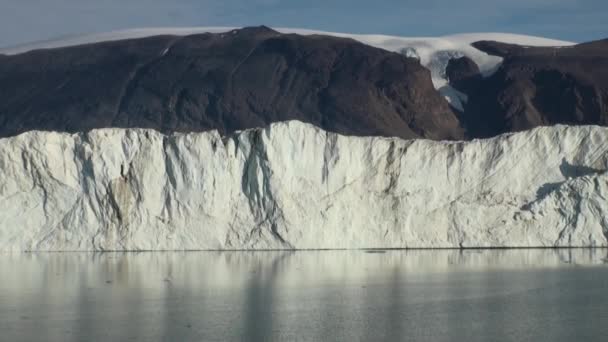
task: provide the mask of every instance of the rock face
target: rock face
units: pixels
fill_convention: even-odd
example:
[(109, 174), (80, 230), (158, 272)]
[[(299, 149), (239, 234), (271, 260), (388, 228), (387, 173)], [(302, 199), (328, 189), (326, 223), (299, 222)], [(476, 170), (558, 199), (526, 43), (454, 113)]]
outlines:
[(473, 41), (487, 37), (525, 44), (558, 45), (568, 43), (531, 37), (500, 35), (480, 35), (419, 39), (396, 37), (334, 34), (341, 36), (284, 34), (265, 27), (252, 27), (225, 32), (189, 34), (185, 36), (165, 35), (110, 41), (75, 39), (88, 44), (36, 50), (18, 49), (0, 50), (0, 71), (0, 137), (12, 136), (31, 130), (57, 131), (74, 133), (101, 128), (150, 128), (166, 133), (217, 130), (222, 134), (288, 120), (300, 120), (332, 132), (348, 135), (455, 140), (481, 138), (553, 124), (583, 125), (588, 124), (608, 125), (608, 40), (556, 48), (523, 46), (490, 41)]
[(504, 58), (502, 65), (491, 77), (482, 79), (473, 74), (468, 77), (461, 77), (452, 85), (469, 96), (462, 123), (471, 137), (488, 137), (507, 132), (521, 131), (539, 126), (558, 124), (583, 125), (587, 124), (608, 125), (608, 39), (566, 47), (551, 48), (547, 47), (525, 47), (516, 45), (485, 41), (474, 43), (475, 47), (490, 54)]
[(0, 58), (0, 137), (11, 136), (31, 130), (49, 130), (65, 132), (77, 132), (109, 127), (154, 129), (164, 132), (197, 132), (215, 129), (224, 135), (243, 129), (264, 126), (274, 122), (296, 119), (331, 131), (349, 135), (395, 136), (404, 138), (459, 139), (464, 137), (462, 128), (445, 99), (434, 89), (429, 71), (420, 65), (418, 60), (360, 43), (356, 40), (317, 35), (307, 36), (279, 33), (263, 26), (220, 33), (211, 33), (186, 36), (163, 36), (107, 42), (30, 52)]
[(142, 129), (105, 129), (84, 133), (30, 132), (0, 141), (0, 251), (44, 250), (126, 250), (345, 248), (608, 246), (608, 128), (554, 126), (470, 142), (440, 142), (371, 137), (349, 137), (327, 132), (295, 120), (222, 137), (217, 131), (170, 135)]
[(476, 63), (471, 59), (465, 56), (452, 59), (448, 62), (446, 69), (446, 75), (450, 84), (458, 89), (469, 89), (469, 83), (474, 82), (479, 82), (482, 77), (480, 70)]

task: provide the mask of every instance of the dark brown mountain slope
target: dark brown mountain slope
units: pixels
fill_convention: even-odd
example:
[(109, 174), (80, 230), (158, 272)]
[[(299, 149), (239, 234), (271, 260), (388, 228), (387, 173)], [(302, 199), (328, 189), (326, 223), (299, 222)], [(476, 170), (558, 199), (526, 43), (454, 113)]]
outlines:
[(429, 72), (415, 59), (362, 44), (353, 40), (326, 36), (282, 34), (265, 27), (255, 27), (218, 34), (201, 34), (182, 37), (160, 36), (29, 52), (12, 56), (0, 55), (0, 137), (15, 135), (30, 130), (49, 130), (74, 132), (107, 127), (135, 127), (152, 128), (165, 132), (203, 131), (217, 128), (223, 134), (237, 130), (267, 125), (272, 122), (296, 119), (342, 134), (393, 136), (407, 138), (454, 139), (488, 137), (502, 133), (555, 124), (591, 124), (608, 125), (608, 40), (599, 41), (559, 48), (529, 47), (486, 41), (472, 44), (478, 49), (505, 58), (502, 66), (490, 77), (482, 79), (477, 65), (467, 57), (451, 59), (445, 71), (452, 85), (469, 96), (463, 113), (455, 114), (448, 104), (433, 87)]
[(13, 56), (0, 56), (0, 136), (11, 136), (30, 130), (51, 130), (73, 132), (108, 127), (134, 127), (153, 128), (164, 132), (218, 130), (223, 133), (290, 119), (298, 119), (331, 131), (353, 135), (373, 135), (443, 139), (458, 139), (464, 137), (460, 124), (447, 103), (432, 86), (429, 71), (422, 67), (417, 60), (362, 44), (353, 40), (323, 36), (303, 36), (279, 33), (264, 27), (237, 30), (222, 34), (202, 34), (183, 37), (161, 36), (29, 52)]
[(474, 43), (475, 47), (487, 53), (503, 57), (504, 61), (499, 70), (489, 78), (483, 79), (474, 73), (470, 73), (471, 67), (468, 62), (452, 63), (453, 73), (460, 77), (453, 85), (470, 96), (463, 118), (463, 125), (467, 127), (469, 135), (475, 137), (485, 137), (507, 132), (524, 130), (542, 125), (563, 124), (589, 124), (608, 125), (608, 40), (602, 40), (569, 47), (554, 48), (528, 47), (485, 41)]

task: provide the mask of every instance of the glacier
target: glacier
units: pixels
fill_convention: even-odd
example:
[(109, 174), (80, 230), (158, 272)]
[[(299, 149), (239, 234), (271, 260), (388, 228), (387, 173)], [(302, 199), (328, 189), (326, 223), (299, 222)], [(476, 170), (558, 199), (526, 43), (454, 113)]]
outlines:
[(389, 248), (574, 247), (608, 247), (608, 128), (593, 126), (552, 126), (480, 140), (455, 142), (372, 137), (341, 136), (294, 120), (222, 137), (216, 131), (165, 135), (152, 130), (110, 128), (75, 134), (33, 131), (0, 140), (0, 251), (219, 250)]

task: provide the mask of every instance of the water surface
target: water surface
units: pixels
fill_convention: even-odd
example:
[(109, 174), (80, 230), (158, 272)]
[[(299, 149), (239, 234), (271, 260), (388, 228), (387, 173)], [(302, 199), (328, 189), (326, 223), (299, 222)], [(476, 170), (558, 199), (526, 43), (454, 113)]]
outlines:
[(571, 250), (503, 250), (379, 251), (221, 252), (0, 254), (0, 341), (90, 341), (103, 340), (126, 341), (242, 340), (379, 341), (415, 340), (420, 341), (507, 341), (524, 340), (547, 341), (602, 340), (608, 335), (608, 250), (575, 249)]

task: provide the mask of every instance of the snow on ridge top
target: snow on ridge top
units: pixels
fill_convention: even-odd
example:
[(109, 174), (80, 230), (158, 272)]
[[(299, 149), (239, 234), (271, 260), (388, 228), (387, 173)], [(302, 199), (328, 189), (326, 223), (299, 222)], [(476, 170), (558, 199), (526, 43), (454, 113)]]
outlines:
[(0, 54), (10, 55), (14, 55), (38, 49), (48, 49), (74, 46), (102, 42), (141, 38), (162, 35), (170, 35), (183, 36), (202, 33), (217, 33), (230, 31), (235, 28), (223, 27), (183, 27), (181, 28), (142, 28), (112, 31), (79, 35), (72, 35), (60, 38), (22, 44), (10, 47), (0, 48)]
[[(407, 37), (372, 34), (352, 34), (293, 28), (273, 28), (281, 33), (295, 33), (304, 35), (319, 34), (339, 37), (352, 38), (366, 44), (393, 51), (397, 51), (413, 45), (436, 50), (454, 49), (482, 40), (494, 40), (506, 43), (534, 46), (555, 46), (574, 45), (570, 42), (550, 39), (540, 37), (502, 33), (473, 33), (449, 35), (440, 37)], [(204, 33), (217, 33), (226, 32), (236, 29), (236, 27), (179, 27), (175, 28), (142, 28), (69, 36), (62, 38), (24, 44), (10, 47), (0, 48), (0, 54), (13, 55), (37, 49), (45, 49), (72, 46), (107, 41), (140, 38), (161, 35), (174, 35), (181, 36)]]
[[(451, 58), (465, 56), (471, 58), (479, 67), (482, 74), (487, 77), (497, 70), (502, 62), (502, 57), (491, 56), (473, 47), (471, 43), (482, 40), (490, 40), (527, 46), (568, 46), (576, 43), (531, 36), (502, 33), (476, 33), (460, 34), (437, 37), (406, 37), (371, 34), (356, 34), (329, 32), (305, 29), (289, 28), (275, 28), (278, 32), (287, 33), (293, 33), (305, 35), (317, 34), (354, 39), (368, 45), (413, 56), (417, 56), (420, 60), (421, 64), (430, 70), (433, 84), (455, 109), (462, 111), (468, 96), (457, 91), (450, 86), (445, 74), (447, 64)], [(133, 29), (67, 37), (62, 39), (44, 41), (0, 49), (0, 54), (13, 55), (37, 49), (46, 49), (79, 45), (107, 41), (140, 38), (161, 35), (174, 35), (181, 36), (204, 33), (218, 33), (232, 31), (235, 27), (185, 27), (183, 28), (147, 28)]]
[(489, 40), (526, 46), (570, 46), (576, 43), (531, 36), (503, 33), (476, 33), (458, 34), (439, 37), (404, 37), (384, 35), (354, 34), (338, 33), (298, 29), (281, 28), (276, 30), (281, 32), (305, 34), (321, 34), (354, 39), (368, 45), (391, 51), (399, 52), (411, 57), (414, 56), (419, 58), (421, 64), (430, 70), (434, 87), (441, 93), (451, 106), (460, 112), (464, 112), (464, 105), (468, 100), (468, 96), (450, 86), (445, 72), (449, 59), (465, 56), (471, 58), (478, 66), (484, 77), (491, 76), (499, 67), (503, 59), (497, 56), (492, 56), (475, 48), (471, 44), (476, 41)]

